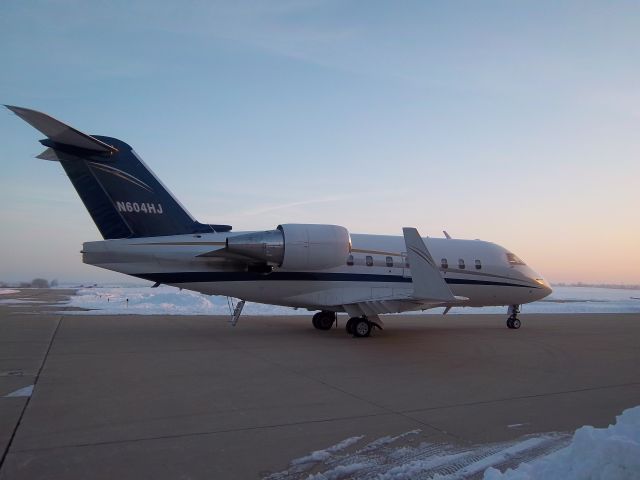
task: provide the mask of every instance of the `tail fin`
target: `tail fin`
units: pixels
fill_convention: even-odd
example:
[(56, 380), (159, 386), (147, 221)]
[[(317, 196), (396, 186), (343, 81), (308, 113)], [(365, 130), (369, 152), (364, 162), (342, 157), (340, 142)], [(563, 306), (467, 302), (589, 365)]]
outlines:
[(102, 235), (106, 239), (200, 233), (232, 230), (228, 225), (208, 225), (197, 222), (127, 144), (117, 139), (103, 136), (89, 136), (41, 112), (13, 106), (6, 107), (49, 138), (39, 141), (48, 148), (37, 158), (59, 161)]

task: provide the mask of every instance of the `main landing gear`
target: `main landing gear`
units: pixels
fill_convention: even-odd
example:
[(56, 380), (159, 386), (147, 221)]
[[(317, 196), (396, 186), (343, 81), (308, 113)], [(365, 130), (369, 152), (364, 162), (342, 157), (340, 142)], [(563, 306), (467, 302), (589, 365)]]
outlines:
[[(382, 328), (382, 322), (376, 314), (370, 319), (365, 316), (357, 317), (353, 317), (348, 320), (346, 324), (346, 332), (356, 337), (369, 337), (374, 327)], [(330, 330), (337, 321), (337, 315), (335, 312), (327, 311), (322, 311), (313, 315), (312, 320), (313, 325), (316, 329), (323, 330)]]
[(519, 329), (521, 326), (521, 322), (517, 316), (520, 312), (519, 305), (510, 305), (508, 311), (509, 316), (506, 323), (506, 324), (509, 329)]
[(316, 329), (323, 330), (330, 330), (333, 326), (337, 319), (337, 316), (335, 312), (327, 311), (322, 311), (313, 315), (312, 320), (313, 325)]

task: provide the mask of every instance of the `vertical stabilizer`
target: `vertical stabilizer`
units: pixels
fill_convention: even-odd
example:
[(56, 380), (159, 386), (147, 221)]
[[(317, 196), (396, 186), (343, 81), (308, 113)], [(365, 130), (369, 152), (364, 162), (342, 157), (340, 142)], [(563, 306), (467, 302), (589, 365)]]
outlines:
[(104, 239), (201, 233), (231, 230), (230, 226), (201, 224), (195, 220), (138, 156), (128, 144), (115, 138), (87, 135), (43, 113), (19, 107), (7, 106), (11, 111), (48, 137), (40, 142), (48, 148), (38, 158), (59, 161), (101, 233)]

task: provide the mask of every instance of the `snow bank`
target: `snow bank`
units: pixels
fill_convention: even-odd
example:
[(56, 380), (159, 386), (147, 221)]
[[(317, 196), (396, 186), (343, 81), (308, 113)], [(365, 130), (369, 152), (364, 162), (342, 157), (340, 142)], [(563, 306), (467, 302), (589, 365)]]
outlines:
[(0, 295), (11, 294), (15, 293), (19, 293), (19, 291), (18, 290), (10, 289), (0, 289)]
[[(167, 286), (161, 286), (157, 288), (143, 287), (134, 288), (100, 287), (81, 289), (67, 302), (66, 306), (84, 309), (89, 311), (77, 312), (82, 314), (117, 315), (127, 314), (150, 315), (230, 315), (229, 308), (226, 297), (211, 296)], [(273, 306), (246, 302), (243, 314), (283, 315), (297, 313), (292, 308)], [(65, 314), (74, 313), (68, 310)]]
[(0, 299), (0, 304), (37, 304), (46, 303), (48, 302), (34, 300), (18, 299)]
[(294, 478), (309, 480), (335, 480), (348, 478), (352, 480), (412, 480), (417, 478), (426, 479), (453, 480), (482, 474), (488, 467), (503, 464), (514, 458), (531, 459), (566, 446), (570, 437), (562, 434), (548, 434), (526, 438), (520, 441), (496, 443), (469, 447), (465, 446), (458, 447), (450, 444), (423, 442), (416, 444), (420, 430), (413, 430), (394, 436), (380, 437), (357, 449), (349, 448), (359, 443), (363, 436), (349, 438), (330, 447), (312, 452), (308, 455), (291, 461), (288, 469), (267, 476), (264, 480), (290, 480)]
[(337, 444), (325, 449), (315, 451), (306, 456), (297, 459), (291, 462), (292, 465), (299, 465), (314, 462), (318, 462), (326, 460), (334, 454), (347, 448), (361, 440), (364, 436), (355, 436), (343, 440)]
[(617, 417), (615, 424), (601, 429), (586, 425), (576, 431), (569, 446), (544, 457), (520, 465), (515, 469), (508, 469), (503, 473), (493, 467), (486, 470), (483, 480), (531, 480), (535, 479), (558, 480), (598, 479), (603, 480), (635, 480), (640, 478), (640, 406), (625, 411)]
[[(226, 297), (205, 295), (168, 286), (161, 286), (157, 288), (143, 287), (118, 287), (111, 286), (79, 289), (66, 305), (89, 310), (86, 314), (108, 315), (112, 314), (177, 315), (229, 315), (229, 310)], [(559, 287), (549, 302), (542, 301), (524, 305), (523, 309), (524, 313), (640, 312), (640, 301), (630, 299), (631, 291), (604, 289), (592, 289), (573, 287)], [(288, 307), (265, 305), (248, 302), (245, 306), (243, 313), (254, 315), (287, 315), (296, 314), (301, 312)], [(454, 308), (450, 313), (479, 314), (494, 313), (505, 314), (505, 307), (486, 307), (484, 308)], [(429, 314), (441, 314), (441, 308), (423, 312)], [(15, 290), (4, 290), (12, 294)]]
[[(436, 480), (456, 480), (481, 476), (486, 480), (640, 480), (640, 406), (623, 411), (614, 425), (599, 429), (588, 425), (576, 430), (573, 436), (562, 433), (549, 433), (527, 436), (517, 440), (471, 446), (458, 446), (444, 443), (417, 442), (418, 429), (398, 435), (381, 437), (355, 449), (364, 436), (351, 437), (336, 444), (291, 461), (287, 469), (267, 476), (264, 480), (290, 480), (294, 478), (310, 480), (335, 480), (348, 478), (352, 480), (411, 480), (416, 478)], [(504, 473), (497, 469), (507, 469)]]

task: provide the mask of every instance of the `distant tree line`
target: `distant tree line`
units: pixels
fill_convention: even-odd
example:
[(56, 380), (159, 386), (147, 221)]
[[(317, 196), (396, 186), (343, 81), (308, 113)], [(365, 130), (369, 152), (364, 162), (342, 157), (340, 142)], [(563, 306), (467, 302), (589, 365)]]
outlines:
[(0, 288), (5, 288), (9, 287), (18, 288), (49, 288), (58, 286), (58, 280), (56, 279), (49, 281), (43, 278), (35, 278), (29, 282), (0, 282)]

